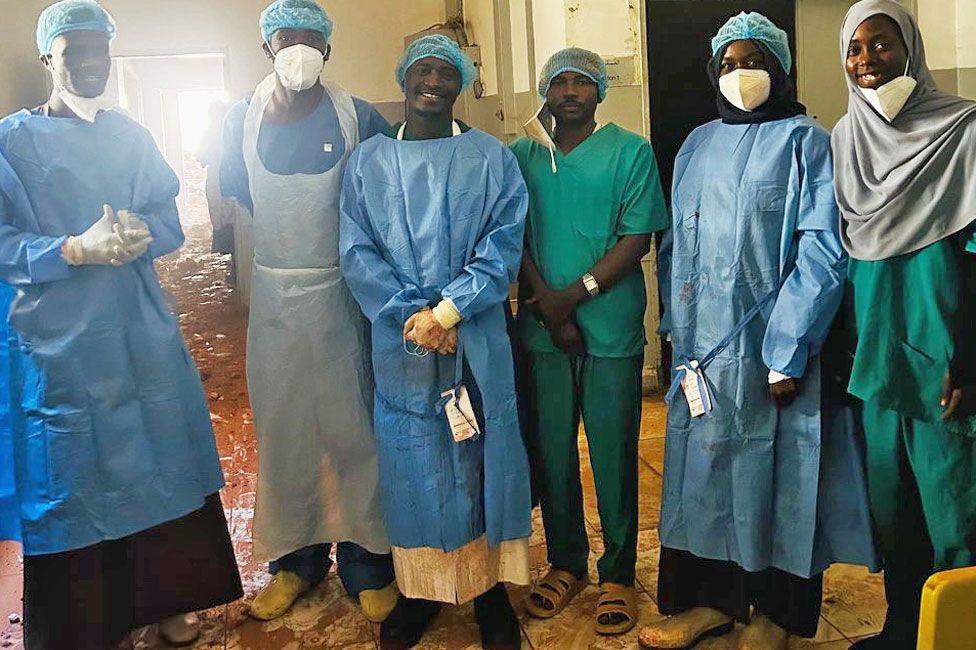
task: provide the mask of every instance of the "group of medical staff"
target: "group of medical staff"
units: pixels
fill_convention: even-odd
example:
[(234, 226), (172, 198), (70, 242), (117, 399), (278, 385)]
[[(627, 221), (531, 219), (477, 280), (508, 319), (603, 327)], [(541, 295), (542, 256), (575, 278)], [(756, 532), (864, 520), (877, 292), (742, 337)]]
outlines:
[[(342, 585), (379, 629), (384, 650), (414, 647), (443, 606), (471, 602), (485, 649), (519, 649), (522, 631), (504, 584), (531, 585), (524, 610), (538, 619), (558, 616), (589, 583), (589, 540), (584, 521), (577, 430), (584, 425), (603, 536), (594, 624), (599, 635), (621, 635), (637, 625), (638, 462), (646, 289), (640, 263), (660, 236), (661, 333), (673, 344), (661, 517), (657, 604), (663, 616), (639, 631), (639, 643), (649, 649), (689, 648), (743, 624), (738, 648), (770, 650), (817, 633), (825, 569), (836, 561), (883, 569), (889, 611), (881, 635), (855, 643), (856, 648), (915, 648), (922, 584), (935, 571), (976, 564), (976, 371), (970, 302), (976, 293), (976, 103), (937, 90), (915, 18), (892, 0), (862, 0), (852, 6), (841, 31), (840, 53), (849, 91), (848, 112), (830, 135), (798, 103), (788, 35), (758, 12), (733, 15), (712, 39), (708, 69), (720, 118), (696, 129), (681, 148), (668, 201), (649, 141), (596, 116), (609, 88), (606, 63), (595, 53), (571, 47), (548, 59), (537, 83), (542, 106), (511, 148), (454, 117), (454, 104), (478, 73), (456, 42), (436, 33), (408, 44), (394, 73), (405, 99), (406, 120), (391, 126), (374, 107), (322, 76), (331, 54), (332, 20), (315, 0), (276, 0), (259, 17), (262, 45), (273, 71), (226, 116), (219, 167), (221, 193), (252, 219), (254, 256), (246, 373), (260, 451), (252, 548), (274, 576), (250, 604), (253, 618), (274, 620), (325, 578), (334, 559)], [(28, 650), (111, 649), (137, 628), (155, 624), (168, 644), (187, 645), (199, 636), (198, 611), (236, 600), (243, 592), (219, 494), (223, 479), (203, 387), (155, 272), (154, 260), (184, 243), (175, 201), (180, 185), (147, 131), (113, 107), (105, 94), (116, 22), (93, 0), (62, 0), (43, 10), (36, 45), (55, 87), (47, 103), (0, 120), (0, 287), (10, 315), (4, 320), (0, 448), (0, 538), (23, 544), (25, 641)], [(540, 504), (550, 567), (533, 583), (530, 568), (531, 509)], [(509, 287), (519, 281), (518, 310), (509, 310)]]

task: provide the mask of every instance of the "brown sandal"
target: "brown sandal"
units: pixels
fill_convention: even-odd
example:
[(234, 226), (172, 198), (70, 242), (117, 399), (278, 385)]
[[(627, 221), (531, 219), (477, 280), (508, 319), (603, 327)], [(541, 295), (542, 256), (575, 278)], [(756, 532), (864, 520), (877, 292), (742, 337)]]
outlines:
[(596, 611), (596, 633), (603, 635), (616, 635), (623, 634), (634, 628), (638, 619), (638, 612), (636, 592), (633, 587), (612, 583), (603, 583), (600, 587), (600, 593)]
[(542, 619), (547, 619), (553, 617), (563, 610), (573, 597), (586, 587), (588, 581), (576, 577), (569, 572), (559, 569), (551, 569), (533, 588), (526, 602), (526, 610), (531, 616)]

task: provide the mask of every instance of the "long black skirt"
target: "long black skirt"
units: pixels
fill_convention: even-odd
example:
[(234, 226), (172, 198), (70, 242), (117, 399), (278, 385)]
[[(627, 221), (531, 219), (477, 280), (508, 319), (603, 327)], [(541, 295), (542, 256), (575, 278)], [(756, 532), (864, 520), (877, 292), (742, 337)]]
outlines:
[(117, 646), (131, 631), (179, 614), (203, 610), (233, 601), (244, 595), (219, 493), (208, 496), (203, 507), (183, 517), (118, 540), (108, 541), (74, 551), (24, 557), (24, 624), (26, 650), (105, 650)]
[(697, 607), (707, 607), (718, 610), (742, 623), (748, 624), (753, 608), (793, 635), (809, 638), (816, 636), (821, 609), (822, 593), (822, 575), (806, 578), (795, 576), (777, 569), (769, 569), (759, 572), (748, 572), (733, 562), (705, 559), (684, 551), (662, 547), (659, 566), (658, 599), (659, 610), (666, 615), (675, 615)]

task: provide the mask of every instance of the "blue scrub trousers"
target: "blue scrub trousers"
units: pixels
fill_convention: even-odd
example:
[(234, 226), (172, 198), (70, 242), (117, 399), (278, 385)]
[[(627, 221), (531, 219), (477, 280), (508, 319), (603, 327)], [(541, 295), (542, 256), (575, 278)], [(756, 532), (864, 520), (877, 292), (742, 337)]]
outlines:
[[(352, 542), (338, 542), (336, 552), (337, 572), (347, 593), (352, 596), (356, 596), (363, 591), (381, 589), (394, 581), (394, 572), (392, 554), (374, 554)], [(316, 544), (293, 552), (268, 564), (272, 575), (281, 570), (291, 571), (313, 586), (323, 581), (331, 567), (332, 561), (330, 556), (331, 544)]]

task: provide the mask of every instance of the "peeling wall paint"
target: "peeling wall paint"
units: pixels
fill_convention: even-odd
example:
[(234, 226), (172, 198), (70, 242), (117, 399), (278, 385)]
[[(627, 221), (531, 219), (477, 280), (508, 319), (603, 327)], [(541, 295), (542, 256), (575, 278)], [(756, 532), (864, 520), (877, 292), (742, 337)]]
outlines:
[(640, 60), (641, 48), (641, 21), (639, 0), (564, 0), (566, 23), (566, 44), (582, 47), (596, 52), (607, 58), (611, 66), (612, 85), (641, 85), (642, 79)]

